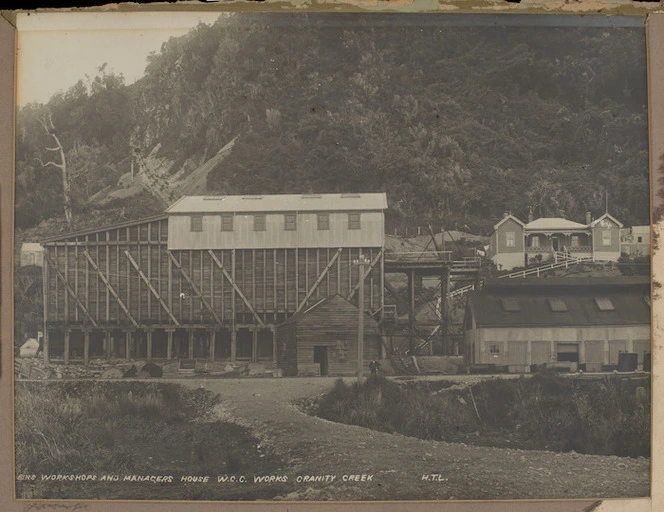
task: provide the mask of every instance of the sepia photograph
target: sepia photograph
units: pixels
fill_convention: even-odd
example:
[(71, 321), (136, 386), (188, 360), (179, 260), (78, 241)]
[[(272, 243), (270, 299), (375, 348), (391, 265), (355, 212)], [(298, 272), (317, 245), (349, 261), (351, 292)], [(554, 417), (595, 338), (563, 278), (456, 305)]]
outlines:
[(170, 13), (48, 13), (18, 16), (14, 215), (14, 493), (17, 500), (117, 500), (235, 502), (327, 502), (606, 499), (651, 496), (651, 199), (645, 16), (228, 12)]

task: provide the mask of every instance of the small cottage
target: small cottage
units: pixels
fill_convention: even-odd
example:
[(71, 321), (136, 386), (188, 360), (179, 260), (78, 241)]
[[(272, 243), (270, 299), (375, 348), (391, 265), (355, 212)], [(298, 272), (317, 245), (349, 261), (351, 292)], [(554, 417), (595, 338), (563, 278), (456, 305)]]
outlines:
[(41, 244), (37, 243), (22, 243), (20, 251), (20, 267), (34, 266), (43, 267), (43, 250)]
[[(286, 376), (305, 375), (339, 376), (356, 374), (358, 366), (358, 308), (338, 294), (322, 300), (310, 308), (295, 315), (276, 327), (277, 363)], [(368, 373), (371, 361), (381, 358), (382, 341), (378, 324), (370, 314), (364, 313), (364, 371)]]

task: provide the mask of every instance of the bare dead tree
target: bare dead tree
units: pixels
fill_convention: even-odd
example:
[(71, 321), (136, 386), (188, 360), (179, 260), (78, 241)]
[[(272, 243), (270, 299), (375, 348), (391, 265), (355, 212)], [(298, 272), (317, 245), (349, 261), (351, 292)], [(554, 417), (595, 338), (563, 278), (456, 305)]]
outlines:
[(43, 162), (40, 157), (38, 159), (42, 167), (53, 166), (60, 170), (62, 178), (64, 211), (66, 221), (71, 228), (72, 223), (71, 192), (71, 182), (70, 175), (63, 146), (57, 135), (57, 132), (53, 123), (51, 114), (49, 112), (48, 116), (39, 119), (40, 122), (47, 134), (51, 136), (57, 146), (44, 148), (48, 151), (58, 153), (60, 158), (60, 163), (52, 161)]

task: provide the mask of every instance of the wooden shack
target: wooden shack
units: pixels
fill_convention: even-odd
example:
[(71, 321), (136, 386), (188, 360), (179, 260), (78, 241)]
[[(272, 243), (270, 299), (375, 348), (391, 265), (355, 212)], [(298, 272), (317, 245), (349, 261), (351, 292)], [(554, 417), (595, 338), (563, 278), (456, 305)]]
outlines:
[[(348, 194), (184, 197), (159, 216), (44, 239), (44, 358), (80, 359), (86, 361), (92, 357), (162, 359), (182, 357), (218, 360), (276, 361), (275, 326), (325, 297), (338, 294), (350, 301), (355, 300), (361, 277), (364, 281), (364, 303), (370, 312), (380, 312), (383, 302), (384, 211), (388, 203), (385, 194)], [(365, 268), (353, 263), (362, 255), (371, 261)]]
[[(307, 310), (294, 315), (276, 328), (276, 337), (278, 349), (278, 366), (283, 369), (284, 375), (292, 376), (313, 374), (334, 376), (355, 375), (358, 369), (358, 308), (339, 294), (324, 299)], [(368, 373), (370, 361), (381, 359), (382, 343), (378, 322), (366, 311), (364, 317), (364, 348), (363, 353), (364, 371)]]

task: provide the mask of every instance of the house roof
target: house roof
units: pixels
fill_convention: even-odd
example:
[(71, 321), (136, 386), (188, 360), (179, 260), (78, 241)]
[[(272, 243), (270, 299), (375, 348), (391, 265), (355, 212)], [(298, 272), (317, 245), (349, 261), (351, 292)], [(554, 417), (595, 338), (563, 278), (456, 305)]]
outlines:
[(623, 224), (614, 217), (609, 214), (610, 213), (606, 213), (591, 223), (589, 226), (592, 227), (601, 222), (605, 219), (608, 219), (614, 222), (618, 227), (622, 228)]
[(507, 214), (496, 224), (494, 226), (494, 230), (496, 230), (505, 222), (510, 219), (516, 222), (522, 226), (526, 225), (520, 220), (518, 218), (511, 214)]
[(469, 299), (469, 307), (478, 326), (489, 327), (577, 326), (650, 324), (649, 281), (647, 277), (622, 279), (590, 278), (575, 279), (571, 278), (511, 279), (503, 279), (504, 283), (485, 282), (484, 289), (472, 293)]
[[(351, 308), (358, 312), (358, 308), (344, 297), (338, 294), (331, 295), (322, 299), (307, 309), (303, 309), (284, 321), (281, 325), (286, 325), (295, 323), (306, 316), (316, 312), (320, 309), (327, 305), (331, 307)], [(365, 314), (372, 322), (376, 323), (374, 318), (370, 314), (365, 312)]]
[(385, 193), (364, 193), (352, 194), (296, 194), (228, 196), (184, 196), (165, 211), (170, 214), (177, 213), (215, 213), (226, 212), (230, 213), (261, 212), (319, 211), (377, 210), (383, 210), (387, 208), (387, 198)]
[(167, 215), (162, 214), (157, 215), (115, 224), (102, 226), (63, 234), (46, 238), (42, 240), (41, 244), (45, 244), (51, 242), (63, 241), (68, 239), (102, 232), (120, 228), (138, 225), (148, 222), (153, 222), (167, 219)]
[(588, 226), (563, 218), (539, 218), (525, 225), (525, 231), (554, 231), (577, 230), (586, 230)]

